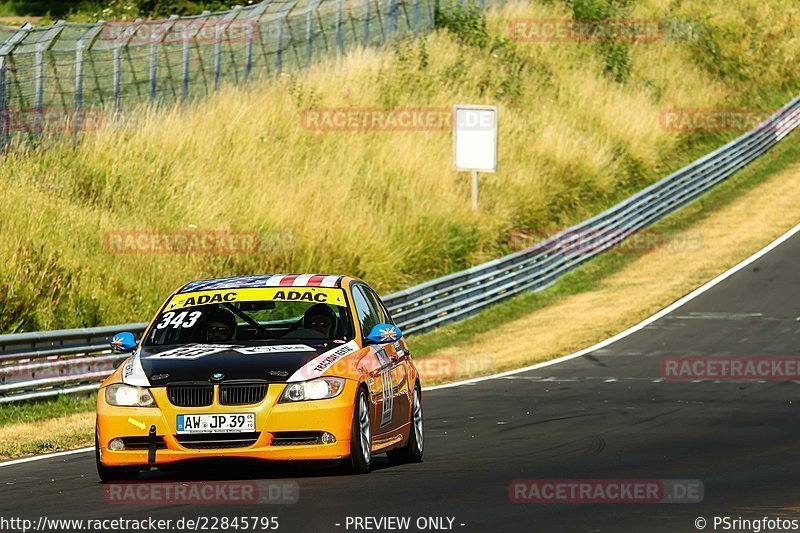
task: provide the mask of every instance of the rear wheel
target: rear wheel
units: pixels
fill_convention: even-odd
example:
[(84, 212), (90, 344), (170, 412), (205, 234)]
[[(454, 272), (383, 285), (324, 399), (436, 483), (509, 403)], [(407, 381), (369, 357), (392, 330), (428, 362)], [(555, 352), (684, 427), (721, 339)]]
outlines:
[(102, 482), (137, 480), (140, 471), (137, 468), (123, 467), (111, 467), (103, 465), (100, 459), (100, 453), (99, 440), (96, 432), (95, 441), (95, 452), (97, 472)]
[(350, 469), (355, 473), (360, 474), (369, 473), (371, 468), (371, 448), (372, 444), (371, 427), (371, 419), (367, 394), (363, 389), (359, 389), (356, 399), (354, 410), (351, 437), (351, 452), (349, 462)]
[(424, 422), (420, 389), (418, 384), (414, 390), (414, 394), (412, 403), (409, 438), (406, 447), (386, 452), (391, 464), (400, 464), (410, 462), (415, 463), (422, 462), (424, 450)]

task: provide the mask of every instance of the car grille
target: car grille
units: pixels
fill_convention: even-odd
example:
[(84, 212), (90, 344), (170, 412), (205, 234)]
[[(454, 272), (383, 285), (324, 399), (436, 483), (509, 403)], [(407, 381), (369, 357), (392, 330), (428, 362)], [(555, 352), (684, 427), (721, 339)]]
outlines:
[(260, 436), (260, 432), (250, 432), (246, 433), (208, 434), (180, 435), (176, 435), (176, 439), (181, 446), (192, 449), (209, 449), (232, 448), (239, 448), (251, 446), (255, 444)]
[(254, 381), (252, 382), (227, 382), (220, 385), (219, 392), (219, 404), (232, 406), (239, 405), (247, 405), (260, 403), (266, 396), (268, 389), (268, 383), (261, 381)]
[(176, 406), (183, 407), (197, 407), (210, 406), (213, 401), (214, 392), (212, 384), (173, 384), (167, 386), (167, 392), (170, 403)]

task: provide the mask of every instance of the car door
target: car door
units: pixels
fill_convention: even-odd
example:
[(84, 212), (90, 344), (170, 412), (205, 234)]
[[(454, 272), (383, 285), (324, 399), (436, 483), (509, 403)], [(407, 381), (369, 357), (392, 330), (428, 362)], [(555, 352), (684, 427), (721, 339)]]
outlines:
[[(391, 391), (392, 399), (391, 414), (392, 418), (391, 429), (397, 429), (410, 420), (411, 398), (411, 389), (408, 383), (409, 367), (409, 356), (403, 338), (380, 345), (389, 362), (389, 376), (391, 383)], [(394, 322), (381, 300), (371, 288), (365, 285), (360, 285), (370, 304), (377, 312), (379, 323), (395, 326)]]
[[(398, 357), (392, 342), (372, 346), (375, 352), (376, 364), (370, 372), (369, 387), (374, 398), (375, 410), (373, 414), (373, 434), (377, 435), (390, 432), (402, 425), (400, 413), (395, 408), (396, 389), (399, 382), (397, 373)], [(374, 302), (362, 284), (352, 285), (352, 294), (363, 339), (367, 336), (375, 325), (380, 324), (382, 318), (380, 309)], [(401, 407), (400, 412), (404, 411)]]

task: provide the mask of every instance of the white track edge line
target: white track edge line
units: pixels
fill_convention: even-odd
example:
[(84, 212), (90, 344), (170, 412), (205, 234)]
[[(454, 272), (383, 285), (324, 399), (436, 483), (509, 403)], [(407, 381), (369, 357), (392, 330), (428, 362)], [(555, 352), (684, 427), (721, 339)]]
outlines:
[(83, 453), (94, 451), (94, 447), (86, 447), (77, 449), (40, 455), (27, 457), (24, 458), (6, 461), (0, 463), (0, 467), (4, 467), (36, 461)]
[[(577, 352), (555, 359), (521, 368), (487, 376), (479, 377), (452, 383), (423, 388), (423, 391), (433, 391), (478, 383), (484, 381), (496, 379), (558, 364), (577, 358), (612, 344), (640, 330), (697, 297), (772, 251), (800, 231), (800, 223), (760, 250), (698, 288), (646, 319), (616, 335)], [(93, 447), (78, 449), (0, 462), (0, 468), (24, 463), (93, 451)]]
[(521, 368), (490, 375), (429, 387), (423, 387), (423, 391), (433, 391), (478, 383), (484, 381), (496, 379), (546, 367), (568, 361), (582, 356), (612, 344), (638, 331), (689, 302), (772, 251), (800, 231), (800, 223), (763, 248), (724, 272), (658, 312), (635, 325), (611, 337), (582, 350), (551, 360)]

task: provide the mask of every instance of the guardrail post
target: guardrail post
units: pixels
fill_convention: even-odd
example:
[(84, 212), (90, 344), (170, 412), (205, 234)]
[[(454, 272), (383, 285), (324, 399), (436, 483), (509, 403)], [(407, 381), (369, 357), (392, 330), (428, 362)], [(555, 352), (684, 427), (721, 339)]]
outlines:
[(75, 74), (75, 115), (73, 119), (73, 143), (77, 143), (77, 137), (83, 126), (83, 106), (84, 72), (83, 66), (84, 62), (84, 51), (90, 49), (100, 34), (105, 25), (104, 21), (98, 21), (98, 23), (87, 31), (78, 41), (76, 45)]

